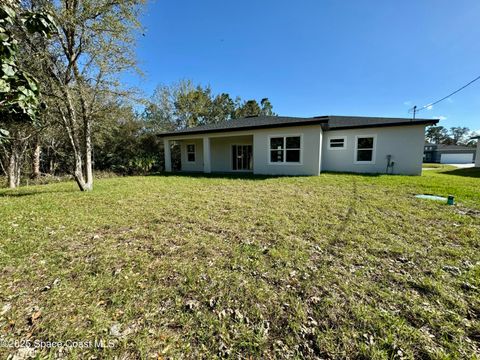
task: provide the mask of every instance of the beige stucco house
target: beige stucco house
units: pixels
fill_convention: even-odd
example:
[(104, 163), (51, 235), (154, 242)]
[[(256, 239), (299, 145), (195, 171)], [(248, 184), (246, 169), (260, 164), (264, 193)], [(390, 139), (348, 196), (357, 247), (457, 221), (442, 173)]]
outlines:
[(426, 119), (386, 118), (347, 116), (326, 116), (307, 118), (272, 116), (259, 116), (233, 120), (160, 134), (163, 138), (165, 151), (165, 171), (172, 172), (172, 161), (171, 148), (174, 144), (180, 146), (181, 164), (180, 171), (209, 173), (214, 172), (248, 172), (265, 175), (317, 175), (324, 171), (371, 173), (383, 173), (417, 175), (421, 174), (423, 153), (425, 138), (425, 126), (438, 123), (438, 120)]

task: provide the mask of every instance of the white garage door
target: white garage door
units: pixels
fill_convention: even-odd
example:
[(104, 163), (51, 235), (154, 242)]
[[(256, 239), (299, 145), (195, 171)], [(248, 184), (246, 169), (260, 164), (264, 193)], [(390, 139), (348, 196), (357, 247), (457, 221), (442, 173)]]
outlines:
[(473, 154), (469, 153), (471, 154), (441, 154), (441, 157), (440, 162), (444, 164), (465, 164), (472, 163), (473, 161)]

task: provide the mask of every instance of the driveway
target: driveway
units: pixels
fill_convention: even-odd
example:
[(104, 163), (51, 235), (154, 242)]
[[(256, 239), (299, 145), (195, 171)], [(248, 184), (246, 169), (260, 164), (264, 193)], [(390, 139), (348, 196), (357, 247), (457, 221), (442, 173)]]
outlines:
[(472, 163), (468, 164), (443, 164), (445, 165), (456, 166), (454, 167), (461, 168), (472, 168), (476, 165)]

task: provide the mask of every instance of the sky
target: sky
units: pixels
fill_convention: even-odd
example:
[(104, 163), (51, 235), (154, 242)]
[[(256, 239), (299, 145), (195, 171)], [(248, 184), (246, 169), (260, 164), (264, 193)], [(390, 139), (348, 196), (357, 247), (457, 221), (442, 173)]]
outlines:
[[(277, 114), (289, 116), (351, 115), (398, 117), (410, 117), (408, 110), (414, 105), (421, 107), (447, 95), (480, 75), (480, 1), (476, 0), (377, 0), (201, 0), (157, 0), (149, 3), (141, 19), (144, 28), (144, 36), (139, 36), (136, 52), (144, 76), (125, 75), (123, 79), (131, 85), (139, 87), (148, 97), (159, 84), (170, 84), (182, 79), (190, 79), (203, 85), (210, 85), (214, 94), (225, 92), (243, 99), (256, 99), (269, 98)], [(465, 126), (480, 131), (480, 80), (451, 98), (419, 113), (417, 117), (440, 118), (443, 126)]]

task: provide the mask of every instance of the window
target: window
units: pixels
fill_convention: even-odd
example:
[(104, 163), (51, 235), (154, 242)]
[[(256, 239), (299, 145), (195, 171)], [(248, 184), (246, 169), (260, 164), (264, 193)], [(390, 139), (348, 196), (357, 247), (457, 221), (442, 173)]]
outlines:
[(270, 163), (301, 163), (301, 136), (284, 136), (282, 137), (270, 137)]
[(329, 141), (329, 149), (344, 149), (345, 147), (346, 138), (344, 137), (339, 137), (335, 138), (330, 138)]
[(356, 142), (355, 161), (358, 163), (374, 163), (375, 153), (375, 136), (370, 135), (370, 136), (356, 136)]
[(195, 162), (195, 144), (187, 144), (187, 162)]

